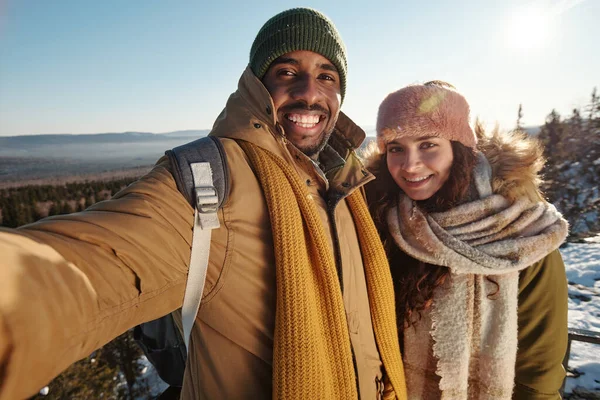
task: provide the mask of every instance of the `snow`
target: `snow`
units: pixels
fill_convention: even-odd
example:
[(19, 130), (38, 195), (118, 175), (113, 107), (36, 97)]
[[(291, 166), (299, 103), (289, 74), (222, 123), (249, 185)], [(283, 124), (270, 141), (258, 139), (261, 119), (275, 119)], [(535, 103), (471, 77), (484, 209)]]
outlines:
[(597, 236), (586, 238), (584, 240), (585, 242), (590, 243), (600, 243), (600, 235), (597, 235)]
[[(143, 356), (137, 361), (144, 366), (141, 374), (137, 381), (140, 385), (147, 386), (150, 392), (151, 398), (155, 398), (169, 387), (158, 375), (151, 363), (147, 360), (146, 356)], [(135, 400), (142, 400), (141, 398)]]
[[(588, 330), (600, 333), (600, 235), (586, 240), (585, 243), (570, 243), (560, 250), (566, 264), (567, 279), (569, 283), (569, 327)], [(600, 345), (572, 341), (569, 363), (569, 372), (565, 389), (565, 393), (571, 393), (577, 388), (582, 388), (600, 394)]]

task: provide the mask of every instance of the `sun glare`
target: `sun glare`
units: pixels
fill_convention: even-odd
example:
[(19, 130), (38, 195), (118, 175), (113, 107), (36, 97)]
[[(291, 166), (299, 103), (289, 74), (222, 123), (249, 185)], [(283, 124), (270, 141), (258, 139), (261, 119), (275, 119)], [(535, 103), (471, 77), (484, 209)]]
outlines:
[(539, 7), (529, 6), (517, 9), (511, 17), (508, 24), (507, 29), (506, 39), (508, 47), (520, 50), (533, 50), (541, 48), (548, 44), (548, 39), (550, 20), (550, 16), (546, 9)]

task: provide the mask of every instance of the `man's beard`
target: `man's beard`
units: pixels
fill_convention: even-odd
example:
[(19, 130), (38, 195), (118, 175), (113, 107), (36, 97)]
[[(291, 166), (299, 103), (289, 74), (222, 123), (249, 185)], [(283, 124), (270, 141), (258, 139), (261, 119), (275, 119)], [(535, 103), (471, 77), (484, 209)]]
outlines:
[[(323, 133), (320, 141), (316, 144), (310, 146), (302, 147), (295, 145), (299, 150), (309, 157), (315, 159), (327, 144), (330, 137), (334, 129), (335, 121), (334, 121), (331, 127), (328, 131)], [(281, 108), (281, 113), (291, 113), (295, 111), (301, 111), (305, 110), (312, 111), (320, 111), (326, 114), (329, 122), (331, 121), (332, 115), (326, 108), (318, 104), (308, 105), (302, 102), (297, 102)], [(334, 119), (337, 120), (337, 114)]]
[(327, 144), (331, 136), (332, 132), (328, 132), (323, 134), (321, 139), (320, 142), (314, 145), (306, 147), (299, 148), (300, 152), (301, 151), (307, 156), (311, 158), (316, 158), (318, 155), (324, 148)]

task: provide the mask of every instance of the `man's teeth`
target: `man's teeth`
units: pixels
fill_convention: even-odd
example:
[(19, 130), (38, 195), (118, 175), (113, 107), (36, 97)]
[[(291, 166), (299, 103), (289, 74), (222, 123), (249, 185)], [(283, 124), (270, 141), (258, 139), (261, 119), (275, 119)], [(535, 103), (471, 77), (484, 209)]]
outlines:
[(290, 120), (295, 123), (299, 126), (305, 128), (311, 128), (318, 124), (321, 118), (317, 115), (305, 115), (295, 114), (291, 114), (286, 117)]
[(404, 179), (409, 182), (419, 182), (427, 179), (431, 176), (429, 175), (427, 176), (421, 177), (413, 179), (405, 178)]

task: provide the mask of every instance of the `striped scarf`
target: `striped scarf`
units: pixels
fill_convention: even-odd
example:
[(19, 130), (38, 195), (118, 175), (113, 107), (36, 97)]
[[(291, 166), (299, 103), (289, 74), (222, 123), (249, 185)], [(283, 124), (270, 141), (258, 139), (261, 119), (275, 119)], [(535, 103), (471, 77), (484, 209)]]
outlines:
[[(248, 142), (240, 141), (240, 145), (246, 153), (259, 180), (267, 202), (273, 234), (276, 268), (276, 309), (273, 364), (273, 398), (296, 399), (326, 398), (331, 399), (357, 399), (358, 395), (350, 341), (342, 295), (339, 284), (334, 258), (328, 243), (325, 229), (314, 204), (309, 199), (307, 190), (292, 167), (278, 156)], [(390, 398), (406, 399), (403, 367), (399, 347), (396, 324), (393, 285), (385, 253), (361, 193), (357, 190), (346, 199), (353, 216), (362, 252), (375, 337), (389, 383), (387, 389), (391, 394)]]

